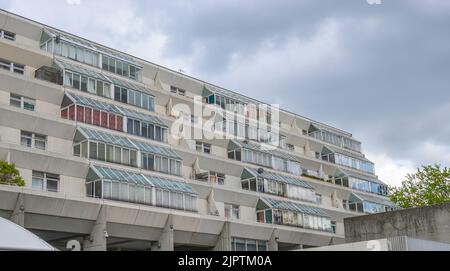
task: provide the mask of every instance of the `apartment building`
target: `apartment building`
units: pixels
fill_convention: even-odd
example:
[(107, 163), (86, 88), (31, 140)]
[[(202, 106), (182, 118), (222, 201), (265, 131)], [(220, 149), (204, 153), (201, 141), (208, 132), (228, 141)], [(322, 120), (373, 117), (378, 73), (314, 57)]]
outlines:
[[(396, 208), (389, 200), (387, 187), (375, 174), (374, 164), (362, 153), (361, 143), (349, 133), (282, 109), (274, 111), (273, 106), (85, 39), (5, 11), (0, 12), (0, 159), (16, 165), (26, 183), (25, 187), (0, 185), (0, 215), (26, 228), (59, 249), (73, 249), (76, 242), (82, 250), (207, 250), (265, 251), (302, 249), (343, 243), (345, 239), (343, 219), (367, 213), (387, 212)], [(212, 123), (213, 132), (228, 136), (223, 137), (191, 136), (203, 133), (205, 123)], [(203, 114), (219, 110), (224, 114)]]

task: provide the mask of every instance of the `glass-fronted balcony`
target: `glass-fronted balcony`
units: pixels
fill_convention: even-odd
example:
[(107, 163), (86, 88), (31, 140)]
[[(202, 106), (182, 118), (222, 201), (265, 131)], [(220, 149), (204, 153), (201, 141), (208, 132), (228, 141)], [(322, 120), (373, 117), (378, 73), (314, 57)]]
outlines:
[(131, 79), (138, 81), (142, 81), (142, 67), (136, 63), (132, 57), (116, 52), (78, 38), (69, 36), (59, 31), (44, 29), (41, 36), (40, 45), (41, 50), (75, 61), (98, 68)]
[(104, 128), (117, 131), (123, 131), (123, 122), (126, 115), (118, 107), (113, 105), (82, 96), (66, 92), (61, 105), (61, 118)]
[(143, 204), (152, 206), (197, 212), (197, 201), (198, 195), (188, 183), (161, 177), (146, 175), (139, 173), (95, 165), (91, 165), (87, 178), (86, 186), (87, 192), (87, 196), (97, 198)]
[(245, 168), (241, 175), (241, 183), (242, 189), (261, 193), (270, 194), (293, 199), (312, 203), (316, 203), (316, 194), (314, 188), (306, 182), (298, 178), (277, 174), (260, 169)]
[(349, 210), (355, 212), (371, 214), (392, 211), (399, 208), (387, 198), (380, 198), (359, 193), (351, 193), (349, 199), (345, 202), (344, 207)]
[(308, 136), (312, 137), (321, 141), (323, 141), (334, 145), (337, 146), (361, 153), (361, 143), (348, 137), (334, 133), (330, 131), (324, 129), (320, 129), (313, 125), (312, 124), (308, 130)]
[(255, 142), (247, 141), (230, 140), (228, 147), (228, 158), (231, 159), (261, 166), (266, 167), (300, 176), (302, 173), (301, 166), (296, 157), (285, 153), (279, 150), (275, 149), (269, 149), (265, 150), (262, 145)]
[(156, 141), (167, 143), (168, 137), (168, 127), (159, 117), (143, 113), (107, 103), (95, 100), (87, 97), (66, 92), (61, 106), (61, 117), (67, 119), (96, 126), (118, 131), (125, 131), (130, 134)]
[(343, 151), (335, 149), (328, 147), (323, 147), (321, 154), (321, 159), (328, 162), (344, 166), (362, 171), (368, 173), (375, 174), (374, 164), (365, 158), (363, 157), (358, 157), (358, 158), (351, 156)]
[(262, 223), (282, 225), (297, 227), (328, 232), (332, 232), (331, 221), (330, 217), (322, 208), (312, 207), (289, 201), (283, 201), (270, 198), (260, 198), (256, 207), (257, 213), (257, 221)]
[(182, 158), (175, 152), (168, 148), (148, 144), (141, 141), (132, 140), (125, 137), (111, 134), (101, 131), (83, 127), (79, 127), (75, 135), (74, 142), (74, 155), (95, 160), (135, 167), (139, 167), (143, 169), (178, 176), (182, 176)]
[(334, 175), (333, 180), (336, 185), (352, 188), (353, 189), (371, 193), (387, 197), (389, 193), (388, 186), (377, 179), (350, 172), (341, 169), (337, 169)]

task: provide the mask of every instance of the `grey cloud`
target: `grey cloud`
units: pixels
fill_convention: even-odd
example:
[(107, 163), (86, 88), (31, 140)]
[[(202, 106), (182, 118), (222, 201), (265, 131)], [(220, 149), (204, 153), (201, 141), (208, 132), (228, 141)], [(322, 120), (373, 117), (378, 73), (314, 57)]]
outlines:
[[(416, 166), (428, 162), (450, 163), (448, 155), (425, 153), (421, 146), (426, 142), (450, 148), (450, 97), (448, 93), (450, 85), (450, 36), (447, 32), (450, 25), (450, 6), (447, 1), (399, 0), (385, 0), (382, 5), (368, 5), (365, 0), (337, 1), (284, 1), (229, 0), (225, 1), (124, 1), (135, 17), (145, 23), (145, 28), (135, 32), (133, 24), (126, 27), (130, 30), (122, 35), (107, 27), (107, 21), (102, 24), (86, 15), (87, 22), (76, 24), (77, 16), (65, 10), (63, 19), (49, 12), (37, 19), (78, 34), (88, 33), (88, 37), (123, 50), (130, 48), (130, 43), (141, 40), (156, 30), (167, 36), (167, 43), (160, 53), (162, 57), (169, 59), (189, 59), (201, 45), (201, 53), (193, 60), (191, 74), (268, 102), (280, 101), (282, 107), (298, 113), (350, 131), (363, 142), (365, 149), (400, 160), (411, 160)], [(328, 44), (310, 53), (322, 53), (326, 59), (318, 58), (318, 65), (308, 62), (309, 56), (300, 51), (288, 52), (298, 47), (289, 47), (293, 40), (305, 45), (314, 40), (327, 22), (335, 23), (336, 29), (333, 44), (328, 45), (336, 51), (326, 52)], [(258, 65), (258, 58), (276, 51), (288, 61), (291, 52), (293, 60), (289, 65)], [(97, 9), (101, 4), (84, 0), (81, 7), (92, 16), (102, 16), (106, 20), (114, 20)], [(26, 4), (18, 5), (15, 11), (28, 16), (40, 16), (28, 9)], [(124, 6), (123, 1), (106, 1), (110, 7)], [(0, 0), (0, 6), (8, 9), (13, 1)], [(269, 49), (263, 48), (268, 41), (273, 46)], [(65, 9), (60, 3), (58, 8)]]

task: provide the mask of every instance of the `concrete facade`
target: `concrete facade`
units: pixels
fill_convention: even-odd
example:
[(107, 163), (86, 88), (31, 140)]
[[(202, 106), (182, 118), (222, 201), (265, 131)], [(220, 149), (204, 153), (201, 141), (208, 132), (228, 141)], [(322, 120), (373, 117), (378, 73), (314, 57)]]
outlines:
[(345, 227), (345, 237), (347, 243), (365, 241), (400, 236), (406, 236), (421, 239), (447, 243), (450, 243), (450, 203), (445, 204), (400, 210), (393, 212), (357, 217), (349, 218), (344, 219)]
[[(214, 110), (235, 101), (249, 107), (263, 103), (217, 86), (16, 15), (0, 10), (0, 26), (16, 35), (14, 40), (0, 39), (0, 159), (15, 164), (26, 182), (25, 187), (0, 186), (0, 216), (9, 219), (33, 232), (59, 249), (66, 249), (68, 241), (78, 242), (83, 250), (287, 250), (344, 243), (344, 218), (371, 212), (385, 211), (394, 208), (386, 196), (386, 187), (375, 174), (372, 164), (361, 151), (361, 143), (347, 132), (284, 110), (279, 111), (279, 136), (275, 150), (264, 152), (260, 150), (264, 140), (261, 122), (269, 122), (274, 131), (276, 126), (269, 113), (259, 108), (256, 120), (257, 137), (250, 136), (250, 123), (245, 123), (245, 136), (237, 137), (238, 147), (229, 139), (177, 139), (171, 126), (182, 119), (178, 106), (193, 110), (196, 98), (201, 97), (201, 110)], [(160, 171), (144, 166), (144, 153), (150, 153), (155, 161), (160, 156)], [(252, 158), (230, 158), (230, 151), (252, 150)], [(194, 133), (201, 128), (195, 120), (182, 128)], [(144, 108), (144, 97), (154, 101), (154, 108)], [(45, 147), (36, 148), (36, 138), (45, 137)], [(167, 128), (167, 140), (156, 140), (159, 130), (161, 134)], [(171, 171), (176, 161), (181, 163), (179, 173)], [(144, 131), (144, 121), (151, 129), (154, 137), (146, 136), (150, 129)], [(100, 157), (102, 147), (104, 156), (110, 155), (120, 161)], [(261, 187), (255, 188), (250, 180), (257, 180)], [(136, 149), (135, 165), (130, 153)], [(275, 159), (282, 160), (282, 166), (275, 166)], [(255, 175), (243, 177), (250, 169)], [(77, 115), (70, 115), (71, 105)], [(98, 126), (94, 115), (98, 109)], [(202, 122), (211, 120), (204, 115)], [(290, 197), (293, 190), (300, 192)], [(207, 179), (200, 178), (207, 172)]]

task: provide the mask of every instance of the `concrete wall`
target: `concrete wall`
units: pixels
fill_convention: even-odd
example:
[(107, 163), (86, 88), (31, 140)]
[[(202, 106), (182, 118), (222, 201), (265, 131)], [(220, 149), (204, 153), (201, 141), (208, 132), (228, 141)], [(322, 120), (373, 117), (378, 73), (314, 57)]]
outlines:
[(416, 238), (436, 241), (441, 242), (450, 243), (450, 203), (445, 204), (419, 208), (408, 209), (391, 212), (372, 215), (348, 218), (344, 219), (346, 243), (372, 240), (400, 236), (416, 237)]

